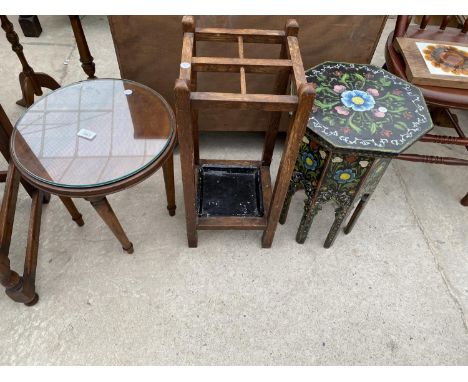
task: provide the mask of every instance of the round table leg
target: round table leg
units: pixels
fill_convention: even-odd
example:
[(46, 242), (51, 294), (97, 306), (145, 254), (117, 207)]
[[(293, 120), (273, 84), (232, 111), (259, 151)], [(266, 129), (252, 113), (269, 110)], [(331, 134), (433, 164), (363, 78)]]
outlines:
[(104, 195), (103, 197), (91, 198), (86, 198), (91, 204), (110, 229), (121, 244), (124, 250), (130, 254), (134, 252), (133, 245), (129, 240), (116, 216), (106, 197)]
[(174, 216), (176, 208), (175, 199), (175, 191), (174, 172), (173, 157), (172, 153), (168, 158), (163, 165), (163, 171), (166, 194), (167, 202), (167, 207), (170, 216)]

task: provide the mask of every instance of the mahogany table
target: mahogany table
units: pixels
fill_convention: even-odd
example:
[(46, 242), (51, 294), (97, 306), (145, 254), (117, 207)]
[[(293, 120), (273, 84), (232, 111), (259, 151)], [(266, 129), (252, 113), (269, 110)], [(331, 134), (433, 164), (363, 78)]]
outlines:
[(324, 245), (327, 248), (331, 246), (341, 225), (351, 211), (355, 202), (359, 202), (344, 232), (349, 233), (380, 180), (392, 158), (405, 150), (434, 127), (422, 94), (418, 88), (382, 69), (374, 66), (333, 62), (326, 62), (306, 71), (306, 77), (308, 82), (313, 84), (316, 89), (316, 98), (305, 135), (302, 142), (280, 219), (280, 224), (285, 222), (292, 196), (298, 188), (304, 188), (307, 196), (303, 215), (296, 238), (297, 243), (304, 243), (313, 220), (315, 216), (325, 203), (332, 201), (336, 203), (335, 218)]
[[(147, 178), (161, 167), (163, 168), (169, 214), (173, 217), (176, 208), (175, 201), (173, 163), (173, 151), (176, 141), (175, 119), (171, 108), (161, 96), (150, 88), (132, 81), (116, 79), (97, 79), (72, 84), (55, 90), (34, 103), (17, 122), (11, 138), (11, 157), (21, 176), (39, 190), (61, 196), (85, 199), (89, 201), (120, 242), (125, 251), (132, 253), (133, 247), (107, 200), (106, 195), (126, 189)], [(35, 217), (39, 228), (40, 222), (40, 212)], [(37, 242), (35, 254), (37, 258)]]

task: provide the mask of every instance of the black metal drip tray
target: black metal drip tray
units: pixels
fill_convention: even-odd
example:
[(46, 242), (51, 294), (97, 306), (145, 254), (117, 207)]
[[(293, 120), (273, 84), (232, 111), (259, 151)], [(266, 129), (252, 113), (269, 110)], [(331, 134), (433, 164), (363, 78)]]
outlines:
[(213, 165), (200, 165), (198, 177), (198, 190), (197, 199), (198, 215), (204, 217), (215, 216), (263, 217), (264, 213), (262, 193), (260, 168), (253, 166), (247, 166)]

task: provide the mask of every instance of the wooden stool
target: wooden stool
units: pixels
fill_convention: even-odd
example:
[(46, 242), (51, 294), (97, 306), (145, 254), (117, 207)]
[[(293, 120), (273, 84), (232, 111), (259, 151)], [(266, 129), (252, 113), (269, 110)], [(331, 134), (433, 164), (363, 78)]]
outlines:
[[(197, 229), (252, 229), (263, 230), (262, 246), (267, 249), (271, 246), (288, 185), (315, 96), (313, 87), (307, 84), (297, 38), (299, 28), (296, 20), (288, 20), (284, 30), (231, 29), (211, 28), (196, 28), (193, 16), (185, 16), (182, 20), (184, 34), (179, 78), (175, 85), (176, 118), (178, 127), (186, 216), (188, 247), (197, 247)], [(199, 158), (198, 135), (198, 113), (200, 109), (221, 108), (248, 110), (254, 109), (272, 112), (265, 140), (261, 161), (229, 160), (204, 160)], [(240, 72), (240, 93), (197, 92), (197, 72)], [(270, 166), (282, 111), (294, 112), (273, 191), (270, 178)], [(239, 58), (211, 57), (196, 57), (196, 41), (214, 41), (233, 42), (238, 44)], [(245, 73), (276, 73), (275, 94), (248, 94)], [(244, 43), (281, 44), (280, 59), (250, 59), (244, 57)], [(287, 94), (290, 76), (295, 91), (297, 96)]]
[(304, 188), (307, 196), (302, 219), (296, 237), (297, 243), (304, 243), (313, 220), (316, 215), (325, 203), (332, 201), (336, 204), (335, 220), (323, 245), (327, 248), (332, 245), (340, 227), (352, 209), (355, 202), (359, 202), (344, 232), (349, 233), (380, 180), (392, 158), (398, 158), (399, 154), (413, 144), (433, 127), (430, 115), (422, 95), (418, 88), (382, 69), (369, 65), (326, 62), (306, 71), (307, 80), (316, 87), (317, 95), (314, 110), (310, 118), (306, 134), (303, 139), (281, 216), (280, 223), (285, 223), (291, 199), (295, 192), (300, 188)]

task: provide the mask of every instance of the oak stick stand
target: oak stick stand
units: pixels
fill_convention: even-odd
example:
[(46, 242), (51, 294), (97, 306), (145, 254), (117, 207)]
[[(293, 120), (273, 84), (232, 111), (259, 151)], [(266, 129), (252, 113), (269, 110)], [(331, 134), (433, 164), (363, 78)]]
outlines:
[[(184, 16), (182, 20), (183, 30), (183, 43), (179, 77), (176, 81), (174, 90), (186, 214), (187, 235), (189, 247), (197, 247), (197, 230), (220, 229), (263, 230), (262, 245), (266, 249), (271, 246), (299, 148), (313, 104), (315, 93), (313, 86), (306, 82), (298, 41), (299, 26), (295, 20), (288, 20), (283, 30), (232, 29), (216, 28), (196, 28), (194, 16)], [(271, 112), (261, 160), (256, 161), (236, 160), (204, 160), (199, 157), (198, 118), (199, 110), (218, 108), (246, 110), (261, 110)], [(240, 73), (240, 93), (197, 92), (197, 72), (223, 72)], [(282, 112), (293, 112), (274, 188), (270, 176), (270, 166)], [(215, 57), (200, 57), (196, 55), (197, 41), (208, 41), (238, 43), (239, 58)], [(275, 94), (249, 94), (245, 73), (276, 73)], [(244, 43), (281, 44), (280, 58), (275, 59), (250, 59), (244, 57)], [(296, 96), (288, 93), (289, 82), (294, 88)]]

